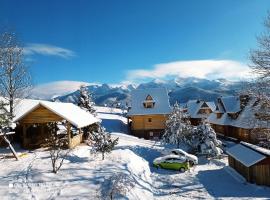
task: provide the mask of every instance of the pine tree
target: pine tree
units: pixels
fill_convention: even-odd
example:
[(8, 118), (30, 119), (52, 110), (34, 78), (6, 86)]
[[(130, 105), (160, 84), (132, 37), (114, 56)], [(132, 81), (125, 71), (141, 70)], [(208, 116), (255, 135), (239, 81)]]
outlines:
[(90, 113), (94, 115), (95, 117), (96, 115), (96, 111), (94, 107), (95, 105), (94, 101), (92, 100), (92, 96), (91, 94), (87, 88), (87, 87), (82, 85), (80, 88), (80, 94), (79, 99), (78, 106)]
[(95, 153), (100, 152), (102, 155), (102, 160), (104, 160), (104, 157), (106, 153), (110, 153), (113, 149), (118, 143), (119, 138), (113, 140), (110, 133), (106, 132), (104, 127), (99, 127), (99, 131), (98, 132), (94, 132), (91, 134), (90, 135), (90, 139), (92, 142), (92, 151)]
[(190, 121), (186, 113), (183, 112), (177, 103), (175, 103), (172, 112), (169, 116), (167, 121), (166, 122), (166, 127), (165, 132), (161, 140), (165, 143), (173, 144), (177, 144), (178, 148), (179, 148), (181, 142), (188, 144), (190, 140), (191, 136), (192, 128)]
[(204, 121), (199, 125), (198, 125), (196, 129), (195, 128), (193, 134), (192, 139), (193, 143), (193, 147), (197, 147), (200, 153), (206, 154), (210, 156), (218, 156), (222, 154), (223, 152), (220, 147), (222, 146), (222, 145), (221, 141), (217, 139), (216, 134), (214, 130), (209, 123), (208, 123)]

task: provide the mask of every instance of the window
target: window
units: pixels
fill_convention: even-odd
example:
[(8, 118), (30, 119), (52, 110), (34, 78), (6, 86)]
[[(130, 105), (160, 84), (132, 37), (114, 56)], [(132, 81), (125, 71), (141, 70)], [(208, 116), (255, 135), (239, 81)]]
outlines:
[(151, 96), (149, 95), (147, 95), (147, 96), (144, 102), (143, 101), (143, 106), (146, 108), (153, 108), (155, 104), (155, 102)]
[(152, 136), (154, 135), (152, 131), (150, 131), (149, 134), (150, 137), (154, 137)]
[(150, 122), (152, 122), (152, 118), (148, 118), (148, 122), (152, 123)]

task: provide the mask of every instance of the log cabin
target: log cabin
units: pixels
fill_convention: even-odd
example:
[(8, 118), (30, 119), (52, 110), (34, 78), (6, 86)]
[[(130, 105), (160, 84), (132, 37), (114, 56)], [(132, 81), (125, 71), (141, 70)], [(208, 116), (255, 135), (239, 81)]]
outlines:
[(165, 88), (154, 88), (152, 89), (137, 89), (132, 91), (131, 96), (131, 106), (129, 109), (127, 114), (128, 118), (128, 122), (130, 125), (131, 133), (135, 136), (147, 139), (156, 139), (160, 137), (164, 132), (167, 118), (171, 111), (171, 108), (169, 104), (169, 99), (167, 91)]
[(242, 142), (227, 150), (229, 166), (233, 168), (234, 169), (245, 178), (248, 182), (257, 184), (258, 185), (263, 185), (270, 186), (270, 150), (247, 143), (243, 142)]
[(57, 124), (58, 130), (57, 134), (67, 134), (68, 138), (68, 148), (72, 148), (76, 146), (82, 142), (84, 134), (81, 128), (89, 126), (100, 121), (91, 114), (83, 110), (79, 107), (71, 103), (65, 103), (44, 101), (25, 99), (20, 102), (15, 108), (15, 114), (14, 121), (17, 125), (16, 130), (16, 137), (19, 142), (21, 142), (22, 147), (28, 149), (33, 149), (38, 148), (43, 145), (48, 135), (48, 123), (53, 123)]
[(201, 100), (189, 100), (184, 106), (183, 111), (187, 113), (190, 118), (191, 124), (196, 126), (202, 122), (202, 120), (203, 120), (207, 119), (210, 114), (215, 110), (215, 106), (216, 107), (214, 102), (208, 102)]
[(210, 114), (207, 120), (212, 126), (217, 133), (222, 136), (233, 138), (239, 141), (249, 142), (250, 143), (257, 144), (262, 141), (266, 140), (265, 135), (259, 130), (266, 129), (270, 129), (270, 125), (265, 123), (260, 122), (256, 117), (256, 113), (259, 108), (258, 107), (257, 100), (246, 95), (240, 96), (234, 96), (224, 97), (218, 98), (217, 104), (216, 108), (214, 112)]

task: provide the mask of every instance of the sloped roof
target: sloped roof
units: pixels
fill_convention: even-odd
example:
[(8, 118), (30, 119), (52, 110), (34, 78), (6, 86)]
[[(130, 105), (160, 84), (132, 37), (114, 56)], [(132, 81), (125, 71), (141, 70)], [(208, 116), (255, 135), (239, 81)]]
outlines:
[(254, 149), (254, 150), (267, 156), (270, 156), (270, 150), (268, 149), (263, 148), (253, 144), (247, 143), (242, 141), (241, 144), (242, 144), (252, 149)]
[(241, 110), (240, 105), (240, 100), (238, 96), (229, 96), (225, 97), (222, 97), (220, 98), (225, 109), (225, 112), (230, 113), (236, 113), (240, 111)]
[[(131, 108), (127, 114), (128, 116), (137, 115), (142, 115), (161, 114), (168, 114), (172, 111), (171, 110), (169, 103), (169, 99), (167, 91), (165, 88), (154, 88), (150, 89), (137, 89), (132, 91), (131, 94)], [(146, 108), (142, 105), (148, 95), (152, 97), (155, 104), (153, 108)]]
[(76, 127), (81, 128), (92, 124), (101, 121), (95, 117), (91, 114), (83, 110), (79, 107), (71, 103), (67, 103), (53, 102), (37, 100), (24, 99), (19, 102), (19, 103), (15, 108), (15, 116), (13, 121), (16, 122), (20, 120), (28, 114), (40, 106), (42, 106), (46, 108), (52, 112), (66, 120)]
[(255, 98), (251, 98), (247, 105), (245, 107), (241, 112), (238, 118), (237, 119), (233, 121), (232, 125), (236, 127), (247, 128), (245, 129), (260, 128), (270, 128), (270, 124), (267, 124), (267, 122), (258, 120), (255, 115), (256, 113), (260, 108), (260, 106), (258, 105), (254, 106), (255, 100), (256, 102)]
[(215, 103), (213, 102), (206, 102), (202, 100), (189, 100), (186, 104), (187, 111), (191, 118), (201, 118), (209, 116), (205, 114), (202, 114), (198, 113), (200, 109), (201, 109), (204, 104), (206, 104), (213, 112), (215, 109)]
[(266, 158), (266, 156), (248, 147), (241, 143), (234, 146), (227, 150), (227, 153), (235, 159), (237, 160), (244, 165), (244, 166), (249, 167), (253, 165)]
[(211, 113), (207, 119), (208, 122), (213, 124), (224, 125), (231, 125), (233, 123), (233, 119), (230, 117), (229, 117), (227, 113), (221, 114), (223, 115), (219, 118), (217, 118), (216, 113)]

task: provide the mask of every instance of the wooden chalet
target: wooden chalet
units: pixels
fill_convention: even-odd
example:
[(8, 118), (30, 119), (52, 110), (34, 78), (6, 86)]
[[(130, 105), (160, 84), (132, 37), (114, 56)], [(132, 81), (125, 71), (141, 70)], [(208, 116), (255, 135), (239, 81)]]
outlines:
[(131, 92), (131, 106), (127, 114), (129, 125), (130, 123), (131, 132), (133, 135), (147, 139), (154, 139), (159, 137), (163, 134), (165, 127), (167, 118), (171, 111), (169, 103), (169, 99), (166, 88), (154, 88), (152, 89), (137, 89)]
[(203, 119), (204, 120), (207, 119), (210, 114), (215, 110), (215, 106), (216, 107), (214, 102), (208, 102), (201, 100), (189, 100), (185, 105), (183, 109), (183, 111), (187, 113), (188, 114), (190, 118), (191, 124), (196, 126), (197, 125), (201, 123)]
[(50, 102), (46, 101), (30, 100), (22, 100), (16, 107), (15, 111), (15, 115), (14, 122), (17, 123), (16, 134), (17, 139), (22, 143), (22, 147), (30, 149), (37, 148), (41, 146), (44, 142), (48, 134), (48, 123), (55, 122), (59, 130), (58, 134), (68, 134), (68, 147), (72, 148), (81, 143), (83, 139), (83, 134), (82, 128), (93, 124), (100, 121), (89, 113), (83, 110), (79, 107), (71, 103)]
[(231, 96), (225, 97), (218, 98), (217, 106), (214, 112), (210, 114), (207, 120), (212, 126), (217, 133), (221, 135), (226, 137), (230, 137), (238, 140), (256, 144), (265, 139), (265, 137), (259, 132), (259, 128), (265, 127), (263, 128), (270, 129), (269, 125), (261, 123), (262, 127), (258, 127), (258, 121), (255, 117), (257, 108), (256, 99), (245, 96)]
[(259, 147), (258, 146), (243, 142), (242, 142), (227, 150), (228, 156), (229, 166), (233, 168), (234, 169), (245, 178), (248, 182), (257, 184), (258, 185), (263, 185), (270, 186), (270, 150)]

